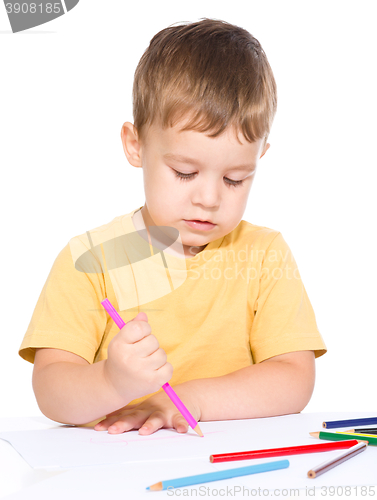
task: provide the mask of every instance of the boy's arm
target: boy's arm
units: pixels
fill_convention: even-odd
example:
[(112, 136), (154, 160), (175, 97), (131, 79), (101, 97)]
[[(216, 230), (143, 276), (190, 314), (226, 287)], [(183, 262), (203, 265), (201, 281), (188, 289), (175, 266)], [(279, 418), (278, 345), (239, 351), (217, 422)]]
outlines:
[[(220, 377), (193, 380), (174, 386), (175, 391), (197, 420), (204, 421), (256, 418), (282, 415), (300, 412), (307, 405), (313, 392), (315, 377), (315, 357), (313, 351), (299, 351), (280, 355)], [(154, 395), (134, 408), (122, 408), (96, 426), (96, 430), (107, 430), (112, 433), (120, 433), (136, 428), (143, 435), (151, 434), (162, 427), (174, 427), (180, 432), (186, 432), (189, 426), (163, 392)]]
[(280, 355), (220, 377), (194, 380), (185, 390), (193, 391), (197, 396), (201, 412), (201, 421), (253, 418), (274, 416), (301, 412), (309, 402), (314, 388), (315, 376), (315, 357), (313, 351), (300, 351)]
[(36, 350), (32, 380), (34, 392), (40, 409), (44, 415), (53, 420), (68, 424), (83, 424), (95, 420), (124, 405), (125, 403), (108, 383), (104, 375), (104, 368), (105, 360), (92, 364), (76, 354), (58, 349), (43, 348)]

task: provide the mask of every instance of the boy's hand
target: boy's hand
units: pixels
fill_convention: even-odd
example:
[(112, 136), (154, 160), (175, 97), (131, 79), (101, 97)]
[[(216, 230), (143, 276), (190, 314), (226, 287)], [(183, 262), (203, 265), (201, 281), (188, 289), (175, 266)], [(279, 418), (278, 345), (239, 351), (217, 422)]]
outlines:
[[(153, 433), (162, 428), (174, 428), (180, 433), (186, 433), (189, 427), (187, 422), (182, 415), (164, 392), (161, 392), (152, 396), (138, 405), (128, 405), (106, 416), (104, 420), (95, 425), (94, 429), (98, 431), (107, 430), (112, 434), (118, 434), (135, 429), (139, 429), (139, 435), (148, 435)], [(194, 400), (188, 391), (180, 391), (178, 385), (174, 389), (182, 400), (197, 422), (200, 420), (200, 410)]]
[(171, 379), (173, 372), (173, 366), (167, 362), (167, 356), (164, 350), (160, 348), (157, 338), (152, 334), (146, 313), (139, 313), (135, 318), (127, 323), (111, 341), (108, 347), (108, 357), (104, 366), (104, 375), (110, 385), (120, 397), (130, 401), (158, 391), (162, 385)]

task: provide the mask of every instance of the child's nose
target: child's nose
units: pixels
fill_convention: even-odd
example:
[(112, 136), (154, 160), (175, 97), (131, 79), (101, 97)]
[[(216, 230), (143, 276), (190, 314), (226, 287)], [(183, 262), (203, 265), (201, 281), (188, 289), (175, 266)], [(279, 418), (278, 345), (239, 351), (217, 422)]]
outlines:
[(193, 203), (197, 203), (209, 208), (213, 208), (219, 205), (221, 196), (220, 187), (217, 181), (213, 180), (204, 182), (199, 186), (195, 186), (195, 189), (192, 198)]

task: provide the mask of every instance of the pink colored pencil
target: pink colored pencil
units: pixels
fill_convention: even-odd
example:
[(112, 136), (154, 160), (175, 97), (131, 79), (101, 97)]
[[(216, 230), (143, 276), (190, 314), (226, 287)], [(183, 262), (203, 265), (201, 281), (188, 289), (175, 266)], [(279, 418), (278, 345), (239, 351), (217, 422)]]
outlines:
[(173, 403), (177, 408), (182, 415), (195, 432), (203, 438), (203, 435), (198, 424), (187, 408), (185, 406), (168, 382), (162, 386), (162, 387)]
[[(175, 392), (169, 383), (165, 383), (162, 387), (168, 396), (188, 423), (192, 428), (199, 436), (203, 437), (203, 434), (198, 424), (194, 418)], [(102, 305), (119, 328), (120, 329), (126, 324), (107, 298), (101, 302)]]

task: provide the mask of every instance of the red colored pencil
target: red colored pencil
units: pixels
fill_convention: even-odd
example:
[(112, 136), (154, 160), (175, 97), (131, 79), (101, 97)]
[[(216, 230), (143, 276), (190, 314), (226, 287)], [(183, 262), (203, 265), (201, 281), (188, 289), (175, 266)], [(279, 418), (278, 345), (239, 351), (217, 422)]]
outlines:
[(354, 440), (338, 441), (328, 443), (324, 443), (312, 445), (307, 445), (261, 450), (249, 451), (210, 455), (210, 461), (211, 463), (233, 461), (275, 457), (289, 455), (313, 453), (343, 449), (347, 449), (358, 444), (359, 440), (353, 439)]

